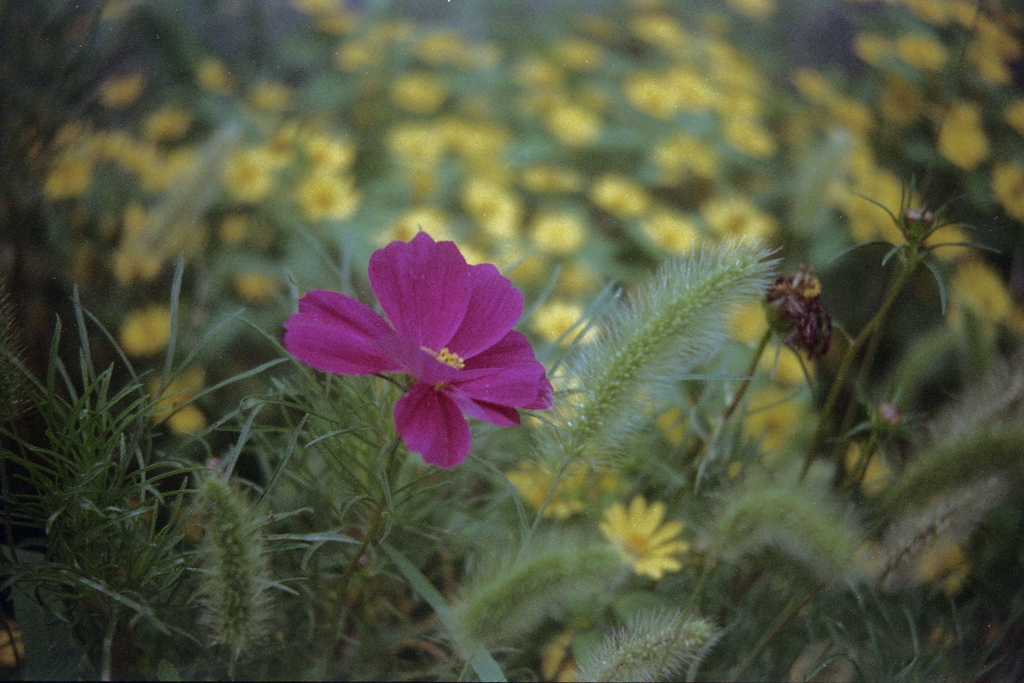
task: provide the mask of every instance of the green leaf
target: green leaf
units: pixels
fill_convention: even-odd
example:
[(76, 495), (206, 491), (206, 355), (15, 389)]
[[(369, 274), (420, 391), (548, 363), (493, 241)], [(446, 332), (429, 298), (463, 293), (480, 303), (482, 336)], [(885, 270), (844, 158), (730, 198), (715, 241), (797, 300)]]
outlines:
[[(388, 544), (382, 544), (382, 548), (409, 583), (428, 603), (432, 607), (454, 638), (458, 632), (454, 622), (454, 612), (444, 598), (423, 574), (400, 552)], [(484, 648), (478, 647), (470, 658), (470, 664), (481, 681), (506, 681), (503, 671)], [(455, 642), (460, 650), (465, 650), (461, 643)]]

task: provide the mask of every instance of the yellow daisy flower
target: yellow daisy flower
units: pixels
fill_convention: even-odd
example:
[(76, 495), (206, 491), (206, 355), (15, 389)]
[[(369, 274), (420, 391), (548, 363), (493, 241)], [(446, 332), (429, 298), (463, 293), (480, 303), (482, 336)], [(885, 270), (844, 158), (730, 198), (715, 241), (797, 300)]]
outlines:
[(678, 571), (683, 567), (678, 555), (689, 551), (689, 545), (676, 538), (682, 533), (683, 523), (673, 520), (664, 522), (665, 504), (657, 500), (649, 506), (644, 496), (635, 496), (627, 508), (620, 503), (615, 503), (604, 511), (604, 518), (599, 527), (603, 535), (613, 543), (637, 575), (648, 576), (656, 580), (660, 579), (667, 571)]
[(990, 155), (989, 143), (983, 125), (981, 108), (976, 104), (968, 102), (958, 102), (951, 108), (939, 131), (938, 150), (947, 160), (964, 170), (973, 170)]
[(170, 338), (171, 328), (170, 311), (165, 305), (154, 304), (132, 312), (126, 317), (119, 330), (118, 341), (124, 352), (131, 357), (141, 358), (154, 356), (165, 348)]
[(589, 108), (573, 104), (563, 103), (555, 106), (547, 114), (545, 121), (547, 127), (554, 137), (568, 147), (582, 147), (594, 141), (601, 131), (601, 118)]

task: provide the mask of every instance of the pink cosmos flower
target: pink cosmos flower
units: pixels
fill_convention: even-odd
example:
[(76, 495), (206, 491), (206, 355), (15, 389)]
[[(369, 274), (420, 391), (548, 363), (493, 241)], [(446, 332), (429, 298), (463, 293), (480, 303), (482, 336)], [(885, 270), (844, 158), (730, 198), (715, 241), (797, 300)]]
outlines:
[(552, 388), (526, 337), (512, 329), (522, 313), (523, 295), (492, 264), (468, 265), (453, 241), (436, 242), (422, 231), (407, 243), (396, 241), (371, 255), (368, 272), (370, 284), (388, 320), (354, 298), (326, 290), (311, 290), (299, 300), (299, 309), (285, 324), (284, 345), (296, 358), (324, 372), (353, 375), (400, 373), (412, 377), (412, 384), (394, 406), (395, 427), (409, 449), (421, 454), (426, 462), (450, 468), (465, 460), (471, 445), (470, 430), (464, 415), (502, 426), (520, 424), (517, 408), (544, 409), (551, 406)]

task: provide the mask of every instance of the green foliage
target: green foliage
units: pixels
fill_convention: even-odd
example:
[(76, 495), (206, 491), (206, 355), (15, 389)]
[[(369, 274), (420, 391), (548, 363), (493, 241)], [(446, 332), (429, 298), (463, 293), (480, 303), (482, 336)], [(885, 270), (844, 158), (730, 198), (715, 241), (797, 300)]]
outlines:
[[(194, 0), (176, 3), (0, 0), (0, 476), (3, 542), (0, 587), (11, 590), (15, 613), (2, 615), (0, 666), (21, 632), (26, 656), (2, 674), (17, 678), (448, 680), (667, 680), (1019, 680), (1019, 625), (1024, 614), (1024, 506), (1019, 495), (1024, 447), (1024, 309), (1020, 302), (1024, 102), (1012, 82), (1024, 17), (1009, 1), (899, 0), (882, 3), (766, 0), (522, 3), (482, 0), (442, 3)], [(550, 370), (557, 405), (506, 429), (472, 420), (473, 452), (458, 469), (434, 469), (405, 448), (392, 423), (402, 377), (325, 375), (287, 357), (279, 327), (304, 290), (324, 286), (370, 302), (365, 266), (372, 251), (421, 230), (456, 243), (471, 262), (493, 262), (526, 295), (521, 330)], [(777, 298), (788, 325), (822, 343), (831, 319), (831, 350), (813, 357), (784, 345), (758, 303), (770, 278), (801, 267), (805, 299)]]

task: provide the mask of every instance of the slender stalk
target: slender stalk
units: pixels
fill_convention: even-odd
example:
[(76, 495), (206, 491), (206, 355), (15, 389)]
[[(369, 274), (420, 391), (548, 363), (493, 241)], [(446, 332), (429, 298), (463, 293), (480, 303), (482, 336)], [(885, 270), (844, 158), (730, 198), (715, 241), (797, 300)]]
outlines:
[(380, 455), (383, 463), (382, 471), (381, 494), (372, 520), (359, 546), (338, 581), (338, 593), (330, 624), (336, 629), (332, 640), (336, 643), (339, 639), (338, 631), (341, 627), (346, 610), (346, 596), (349, 584), (358, 569), (362, 558), (369, 548), (379, 542), (387, 512), (390, 508), (390, 492), (386, 489), (390, 486), (398, 465), (395, 455), (401, 442), (397, 434)]
[[(885, 298), (878, 310), (851, 343), (842, 359), (835, 379), (831, 386), (820, 415), (818, 424), (808, 449), (800, 477), (801, 481), (806, 476), (816, 454), (822, 446), (826, 427), (837, 402), (841, 390), (846, 383), (855, 360), (866, 343), (872, 341), (864, 360), (861, 371), (870, 364), (877, 349), (877, 340), (882, 324), (911, 275), (920, 263), (922, 257), (918, 247), (911, 245), (901, 271), (890, 286)], [(844, 434), (849, 427), (848, 423), (852, 412), (848, 405), (839, 434)]]
[(744, 376), (720, 417), (714, 425), (712, 432), (702, 444), (698, 453), (699, 459), (698, 472), (695, 478), (694, 491), (699, 487), (709, 451), (717, 441), (729, 419), (741, 402), (750, 385), (761, 358), (772, 336), (772, 329), (769, 327), (762, 336), (750, 360)]
[(775, 625), (741, 663), (731, 676), (729, 681), (738, 681), (749, 667), (761, 654), (774, 639), (781, 633), (783, 629), (799, 615), (803, 610), (825, 587), (825, 583), (819, 583), (798, 603), (795, 598), (791, 603), (792, 607), (781, 614)]
[(728, 419), (742, 400), (750, 384), (765, 349), (771, 337), (772, 331), (770, 326), (765, 332), (761, 339), (752, 356), (744, 377), (725, 410), (723, 411), (720, 422), (724, 424)]

